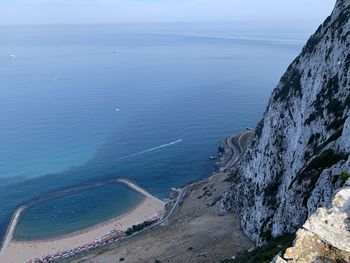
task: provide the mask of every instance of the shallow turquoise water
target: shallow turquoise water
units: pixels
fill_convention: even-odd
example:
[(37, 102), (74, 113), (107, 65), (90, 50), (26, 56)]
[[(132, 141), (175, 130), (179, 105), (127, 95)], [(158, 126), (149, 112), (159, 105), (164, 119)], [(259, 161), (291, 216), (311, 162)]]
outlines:
[[(95, 187), (91, 189), (76, 192), (49, 200), (39, 201), (32, 205), (26, 210), (17, 227), (14, 236), (16, 240), (32, 240), (53, 237), (66, 234), (74, 231), (92, 226), (124, 213), (142, 201), (143, 197), (139, 194), (127, 188), (126, 186), (115, 183), (110, 183), (106, 185)], [(64, 227), (61, 226), (64, 221)]]
[[(170, 187), (179, 186), (210, 174), (214, 164), (208, 160), (208, 156), (215, 154), (219, 141), (227, 135), (257, 124), (267, 104), (269, 95), (290, 62), (296, 56), (309, 33), (298, 29), (285, 29), (269, 27), (244, 27), (240, 25), (192, 24), (154, 25), (33, 26), (23, 27), (0, 27), (0, 180), (0, 237), (4, 234), (13, 213), (19, 206), (69, 188), (120, 177), (130, 178), (152, 193), (163, 198), (168, 195)], [(63, 202), (67, 210), (75, 211), (75, 203), (68, 197), (39, 203), (27, 211), (24, 218), (33, 223), (19, 226), (17, 235), (31, 239), (31, 234), (38, 234), (37, 227), (49, 227), (51, 209), (55, 202)], [(119, 213), (127, 206), (122, 202), (91, 213), (77, 212), (76, 222), (69, 217), (62, 217), (51, 232), (66, 232), (66, 224), (73, 231), (88, 222), (95, 222)], [(97, 189), (81, 193), (86, 196), (101, 193), (99, 198), (91, 199), (86, 208), (108, 203), (109, 197)], [(126, 195), (125, 202), (131, 207), (134, 203), (132, 195)], [(113, 189), (115, 195), (124, 195), (123, 189)], [(35, 223), (34, 217), (42, 218), (40, 225)], [(15, 54), (16, 58), (12, 59), (9, 54)], [(42, 237), (47, 233), (42, 229)]]

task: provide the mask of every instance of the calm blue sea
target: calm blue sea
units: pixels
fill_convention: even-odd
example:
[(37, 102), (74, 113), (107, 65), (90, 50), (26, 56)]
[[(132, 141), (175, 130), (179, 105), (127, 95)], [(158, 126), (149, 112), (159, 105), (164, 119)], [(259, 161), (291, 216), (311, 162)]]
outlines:
[[(248, 127), (254, 127), (262, 115), (271, 92), (288, 65), (298, 53), (312, 29), (305, 30), (272, 26), (218, 24), (192, 24), (104, 25), (48, 26), (32, 26), (0, 27), (0, 238), (4, 234), (14, 211), (22, 204), (35, 203), (23, 217), (16, 234), (19, 238), (40, 238), (64, 233), (94, 224), (123, 212), (139, 202), (139, 196), (122, 186), (107, 185), (49, 199), (45, 197), (79, 186), (103, 182), (112, 178), (125, 177), (130, 178), (152, 193), (162, 198), (167, 197), (170, 188), (209, 175), (213, 169), (213, 163), (208, 160), (208, 156), (216, 153), (219, 141), (228, 135)], [(68, 211), (69, 215), (60, 214), (56, 211)]]

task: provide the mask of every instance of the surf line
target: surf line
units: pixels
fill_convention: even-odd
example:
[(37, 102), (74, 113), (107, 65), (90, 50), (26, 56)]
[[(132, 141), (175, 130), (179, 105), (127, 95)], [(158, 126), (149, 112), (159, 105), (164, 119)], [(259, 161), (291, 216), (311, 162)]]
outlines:
[(167, 147), (168, 147), (181, 142), (184, 140), (182, 139), (180, 139), (169, 143), (158, 146), (145, 150), (132, 154), (119, 158), (121, 159), (125, 159), (133, 157), (146, 153), (150, 152)]

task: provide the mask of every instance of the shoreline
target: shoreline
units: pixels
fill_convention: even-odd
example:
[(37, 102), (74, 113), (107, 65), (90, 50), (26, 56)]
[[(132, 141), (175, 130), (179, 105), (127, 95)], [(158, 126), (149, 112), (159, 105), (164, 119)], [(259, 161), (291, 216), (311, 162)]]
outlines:
[(18, 240), (14, 238), (10, 239), (12, 243), (23, 243), (44, 242), (49, 242), (66, 239), (69, 238), (82, 234), (84, 234), (97, 229), (100, 227), (103, 227), (131, 213), (139, 206), (142, 206), (145, 201), (144, 197), (140, 202), (139, 204), (120, 215), (91, 226), (90, 227), (86, 227), (82, 229), (76, 230), (72, 232), (54, 237), (44, 238), (40, 239), (26, 240)]
[[(73, 237), (77, 235), (83, 234), (96, 229), (102, 227), (131, 213), (139, 206), (142, 206), (146, 200), (146, 197), (153, 198), (157, 200), (161, 200), (154, 196), (149, 193), (145, 190), (140, 187), (134, 182), (126, 178), (120, 178), (115, 181), (116, 183), (123, 184), (132, 190), (143, 196), (142, 197), (142, 200), (135, 206), (123, 213), (119, 215), (103, 221), (99, 223), (80, 229), (76, 230), (72, 232), (60, 235), (53, 237), (44, 238), (29, 240), (18, 240), (12, 236), (11, 241), (15, 243), (17, 242), (21, 243), (42, 242), (46, 242), (68, 238)], [(25, 210), (29, 206), (22, 206), (17, 210), (14, 215), (19, 212), (19, 210), (23, 207), (23, 208), (20, 212), (21, 216)], [(16, 224), (17, 226), (18, 221), (17, 219)], [(7, 231), (5, 236), (7, 238)], [(12, 219), (11, 222), (9, 226), (12, 224)]]
[(142, 222), (150, 217), (164, 213), (165, 203), (161, 200), (153, 196), (148, 192), (127, 179), (120, 179), (115, 182), (124, 184), (132, 190), (137, 192), (143, 196), (143, 200), (138, 204), (126, 212), (118, 216), (105, 221), (93, 226), (72, 232), (68, 234), (46, 239), (34, 240), (17, 240), (13, 239), (13, 233), (18, 222), (18, 218), (22, 214), (26, 207), (21, 207), (17, 209), (10, 224), (1, 249), (0, 258), (0, 262), (23, 262), (27, 260), (50, 255), (68, 249), (84, 245), (97, 239), (116, 229), (124, 231), (131, 226)]

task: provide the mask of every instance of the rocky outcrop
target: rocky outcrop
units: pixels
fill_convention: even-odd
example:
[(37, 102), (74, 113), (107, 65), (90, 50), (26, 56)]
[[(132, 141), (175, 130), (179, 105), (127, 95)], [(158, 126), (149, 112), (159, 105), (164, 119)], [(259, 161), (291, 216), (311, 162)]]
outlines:
[(350, 184), (338, 192), (332, 202), (332, 205), (329, 209), (325, 208), (318, 208), (316, 212), (306, 221), (302, 228), (297, 231), (297, 237), (293, 247), (287, 249), (283, 256), (277, 256), (274, 262), (350, 262)]
[(259, 245), (270, 239), (288, 232), (294, 232), (320, 207), (330, 207), (332, 197), (337, 189), (343, 186), (350, 172), (350, 20), (350, 0), (338, 0), (332, 13), (310, 38), (300, 54), (288, 68), (273, 92), (262, 121), (258, 124), (255, 135), (241, 163), (239, 170), (232, 174), (233, 181), (231, 189), (227, 192), (221, 204), (225, 209), (237, 212), (241, 220), (242, 227), (247, 235)]

